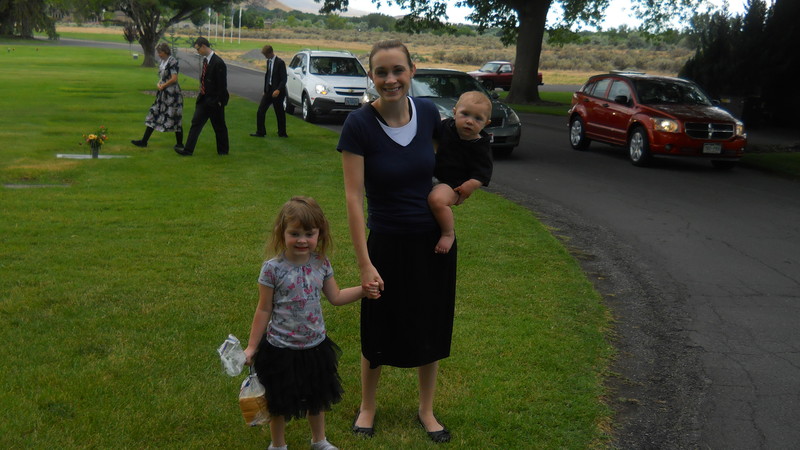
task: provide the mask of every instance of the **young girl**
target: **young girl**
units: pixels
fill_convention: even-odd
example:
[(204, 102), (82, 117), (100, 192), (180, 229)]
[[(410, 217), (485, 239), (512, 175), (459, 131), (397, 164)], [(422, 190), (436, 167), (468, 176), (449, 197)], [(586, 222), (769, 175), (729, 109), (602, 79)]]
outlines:
[(286, 449), (285, 434), (286, 422), (294, 418), (308, 417), (312, 435), (311, 448), (317, 450), (336, 450), (325, 438), (324, 411), (330, 410), (332, 404), (339, 402), (343, 392), (337, 370), (341, 350), (326, 334), (320, 299), (322, 292), (330, 303), (336, 306), (354, 302), (365, 296), (378, 297), (377, 284), (340, 290), (333, 276), (333, 269), (325, 253), (331, 242), (328, 222), (316, 201), (307, 197), (294, 197), (282, 206), (275, 223), (269, 247), (277, 255), (264, 263), (259, 278), (259, 303), (254, 315), (248, 345), (245, 351), (248, 366), (253, 363), (261, 383), (265, 386), (268, 406), (271, 417), (270, 428), (272, 441), (268, 449)]

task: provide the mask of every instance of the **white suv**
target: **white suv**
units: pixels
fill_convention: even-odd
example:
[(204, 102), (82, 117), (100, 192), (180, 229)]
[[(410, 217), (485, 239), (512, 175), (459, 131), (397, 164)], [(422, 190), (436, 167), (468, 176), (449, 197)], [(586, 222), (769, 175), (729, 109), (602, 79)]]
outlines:
[(293, 57), (287, 70), (287, 84), (286, 111), (292, 115), (296, 107), (301, 107), (303, 120), (314, 122), (319, 115), (346, 114), (360, 107), (362, 97), (368, 85), (367, 73), (357, 58), (350, 52), (334, 51), (302, 50)]

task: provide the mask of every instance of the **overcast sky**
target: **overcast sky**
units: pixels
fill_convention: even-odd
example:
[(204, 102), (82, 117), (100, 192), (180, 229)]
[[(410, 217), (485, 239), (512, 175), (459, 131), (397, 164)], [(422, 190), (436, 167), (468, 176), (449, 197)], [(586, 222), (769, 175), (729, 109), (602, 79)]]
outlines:
[[(630, 8), (630, 0), (611, 0), (608, 8), (604, 25), (606, 29), (611, 28), (615, 28), (621, 25), (626, 24), (632, 27), (638, 26), (638, 22), (632, 19), (632, 12)], [(370, 12), (380, 12), (387, 15), (394, 16), (404, 14), (404, 11), (396, 6), (388, 7), (384, 4), (379, 11), (375, 5), (369, 0), (349, 0), (349, 9)], [(465, 17), (471, 12), (471, 8), (457, 8), (453, 6), (457, 0), (448, 0), (449, 5), (448, 12), (449, 21), (457, 23), (466, 23)], [(729, 7), (731, 12), (736, 14), (740, 14), (744, 11), (746, 0), (728, 0)], [(712, 4), (720, 6), (724, 4), (724, 0), (707, 0)]]

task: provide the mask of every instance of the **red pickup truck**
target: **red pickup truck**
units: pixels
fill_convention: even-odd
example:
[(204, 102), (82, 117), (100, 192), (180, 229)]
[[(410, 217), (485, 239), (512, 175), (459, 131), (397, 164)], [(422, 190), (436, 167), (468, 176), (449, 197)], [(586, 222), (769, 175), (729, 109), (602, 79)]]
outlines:
[[(481, 68), (476, 71), (468, 72), (468, 74), (482, 83), (487, 90), (492, 91), (498, 86), (507, 92), (510, 88), (513, 76), (514, 67), (512, 63), (508, 61), (491, 61), (484, 64)], [(543, 85), (543, 77), (541, 71), (538, 74), (538, 84)]]

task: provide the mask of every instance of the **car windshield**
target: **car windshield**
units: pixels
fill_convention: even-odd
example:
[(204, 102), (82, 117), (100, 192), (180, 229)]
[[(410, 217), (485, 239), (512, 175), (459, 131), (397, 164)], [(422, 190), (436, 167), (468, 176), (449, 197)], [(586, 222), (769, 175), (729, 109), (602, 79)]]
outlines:
[(476, 91), (485, 92), (480, 83), (470, 76), (460, 75), (438, 74), (417, 74), (412, 80), (412, 92), (415, 97), (457, 98), (463, 93), (469, 91)]
[(354, 58), (338, 57), (312, 57), (310, 65), (310, 73), (317, 75), (352, 76), (357, 76), (362, 77), (367, 75), (362, 66)]
[(497, 72), (497, 71), (501, 65), (502, 64), (496, 63), (486, 63), (478, 70), (481, 72), (486, 72), (493, 73)]
[(635, 84), (640, 103), (645, 104), (671, 104), (700, 105), (711, 106), (712, 102), (698, 87), (690, 83), (667, 80), (635, 80)]

